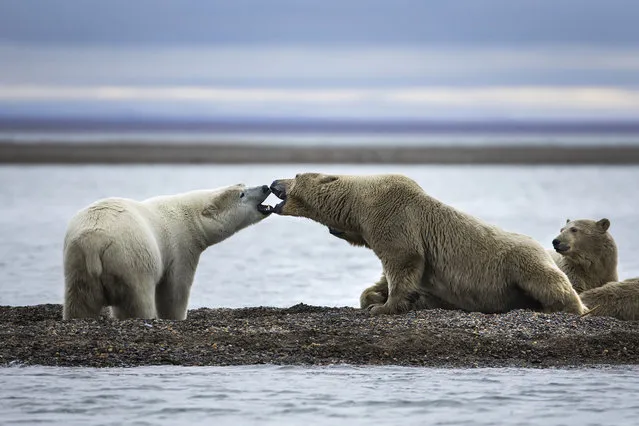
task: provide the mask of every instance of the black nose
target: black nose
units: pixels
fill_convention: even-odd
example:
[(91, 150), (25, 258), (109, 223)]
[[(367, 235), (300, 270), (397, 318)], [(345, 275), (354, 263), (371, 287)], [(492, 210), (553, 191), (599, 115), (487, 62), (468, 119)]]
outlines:
[(270, 190), (269, 186), (265, 185), (262, 185), (262, 192), (264, 193), (268, 193)]
[(276, 181), (273, 181), (270, 187), (271, 192), (276, 196), (281, 199), (285, 199), (286, 197), (286, 191), (284, 187), (280, 184), (279, 180), (274, 180)]
[(560, 242), (558, 239), (554, 239), (552, 242), (553, 247), (555, 247), (559, 245), (560, 243)]

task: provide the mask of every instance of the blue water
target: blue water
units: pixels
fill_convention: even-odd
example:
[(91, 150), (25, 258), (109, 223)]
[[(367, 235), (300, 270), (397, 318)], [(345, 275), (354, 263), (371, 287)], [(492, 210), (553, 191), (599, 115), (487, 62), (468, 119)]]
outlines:
[(0, 370), (2, 381), (0, 416), (2, 424), (130, 425), (253, 425), (366, 425), (370, 424), (435, 425), (637, 425), (639, 402), (636, 397), (638, 367), (622, 367), (597, 369), (549, 370), (507, 369), (431, 369), (395, 367), (370, 367), (362, 368), (343, 366), (312, 368), (261, 366), (257, 367), (145, 367), (132, 369), (10, 368)]
[[(17, 367), (0, 368), (0, 424), (190, 424), (312, 424), (331, 425), (382, 424), (635, 425), (639, 416), (637, 368), (527, 370), (523, 369), (438, 369), (375, 367), (300, 368), (267, 366), (212, 368), (147, 367), (128, 369), (112, 369)], [(0, 305), (22, 305), (63, 302), (62, 243), (67, 221), (78, 210), (97, 199), (111, 195), (141, 199), (155, 195), (237, 183), (262, 184), (303, 171), (364, 174), (400, 172), (413, 178), (435, 197), (506, 229), (531, 235), (548, 246), (566, 218), (608, 218), (619, 249), (620, 277), (639, 276), (639, 240), (637, 236), (639, 167), (379, 166), (326, 165), (164, 166), (6, 166), (0, 168)], [(273, 216), (205, 252), (199, 263), (189, 307), (290, 306), (297, 303), (334, 306), (356, 306), (361, 290), (377, 279), (382, 267), (371, 251), (353, 247), (329, 235), (325, 228), (308, 220)]]
[[(567, 218), (610, 218), (610, 230), (619, 247), (619, 271), (621, 277), (639, 276), (639, 239), (637, 235), (639, 199), (636, 195), (636, 184), (639, 180), (639, 167), (541, 167), (397, 166), (309, 165), (93, 166), (22, 166), (0, 167), (0, 287), (0, 305), (23, 305), (43, 303), (61, 303), (63, 298), (62, 245), (67, 222), (75, 212), (99, 198), (121, 196), (142, 199), (157, 195), (244, 182), (250, 185), (268, 184), (277, 178), (290, 177), (301, 171), (319, 171), (362, 174), (377, 173), (403, 173), (413, 178), (435, 197), (508, 230), (531, 235), (548, 247)], [(352, 247), (343, 241), (330, 236), (326, 228), (308, 220), (273, 215), (260, 223), (205, 251), (198, 266), (189, 307), (290, 306), (299, 302), (331, 306), (356, 306), (362, 289), (376, 280), (381, 272), (380, 263), (370, 250)]]

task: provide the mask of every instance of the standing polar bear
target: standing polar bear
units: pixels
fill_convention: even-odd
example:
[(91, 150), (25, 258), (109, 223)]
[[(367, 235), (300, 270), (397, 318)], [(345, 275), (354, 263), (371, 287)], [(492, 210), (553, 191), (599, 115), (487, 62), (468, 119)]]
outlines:
[[(269, 209), (278, 214), (309, 218), (329, 227), (333, 233), (355, 244), (370, 247), (380, 259), (383, 267), (382, 280), (364, 292), (374, 296), (369, 301), (372, 314), (395, 314), (411, 310), (417, 301), (424, 300), (422, 306), (437, 307), (440, 302), (446, 307), (452, 306), (462, 310), (496, 313), (522, 308), (540, 309), (547, 312), (560, 311), (582, 314), (586, 309), (564, 273), (560, 271), (544, 248), (530, 237), (507, 232), (453, 208), (427, 195), (413, 180), (401, 175), (339, 176), (305, 172), (292, 179), (275, 180), (271, 186), (272, 192), (284, 201)], [(384, 301), (383, 288), (389, 293)]]
[(64, 242), (65, 299), (63, 313), (63, 319), (97, 317), (103, 307), (110, 306), (117, 319), (140, 318), (185, 319), (191, 286), (201, 253), (208, 247), (224, 240), (236, 232), (265, 218), (270, 212), (261, 204), (271, 193), (267, 186), (247, 188), (242, 184), (211, 190), (202, 190), (167, 196), (154, 197), (141, 202), (122, 198), (110, 198), (98, 201), (77, 213), (70, 221)]

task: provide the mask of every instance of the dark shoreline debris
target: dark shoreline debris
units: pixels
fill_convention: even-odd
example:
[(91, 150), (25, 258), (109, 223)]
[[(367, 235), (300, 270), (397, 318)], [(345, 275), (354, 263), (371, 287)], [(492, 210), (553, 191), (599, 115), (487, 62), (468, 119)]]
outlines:
[(360, 309), (318, 307), (301, 304), (288, 308), (195, 309), (190, 311), (186, 321), (140, 320), (117, 321), (105, 317), (98, 320), (61, 321), (61, 305), (0, 306), (0, 365), (32, 365), (100, 367), (128, 367), (152, 365), (181, 365), (185, 366), (274, 364), (279, 365), (328, 365), (333, 364), (450, 367), (555, 367), (639, 364), (639, 321), (623, 321), (602, 317), (581, 317), (563, 313), (545, 314), (522, 310), (493, 315), (439, 310), (414, 311), (403, 315), (374, 317)]

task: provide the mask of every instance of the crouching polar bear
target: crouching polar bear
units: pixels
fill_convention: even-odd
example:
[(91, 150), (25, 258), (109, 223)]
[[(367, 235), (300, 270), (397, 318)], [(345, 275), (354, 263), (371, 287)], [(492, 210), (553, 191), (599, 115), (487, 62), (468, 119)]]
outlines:
[(138, 318), (185, 319), (191, 286), (201, 253), (208, 247), (224, 240), (240, 230), (265, 218), (270, 212), (261, 203), (271, 194), (267, 185), (247, 188), (242, 184), (211, 190), (202, 190), (167, 196), (154, 197), (141, 202), (122, 198), (110, 198), (98, 201), (77, 213), (70, 221), (64, 241), (65, 296), (63, 314), (63, 319), (97, 317), (103, 307), (109, 306), (117, 319)]
[(395, 314), (405, 312), (416, 307), (452, 308), (489, 313), (498, 313), (520, 308), (539, 309), (547, 312), (560, 311), (583, 314), (586, 310), (566, 275), (558, 268), (544, 248), (530, 237), (505, 231), (451, 207), (427, 195), (413, 180), (401, 175), (341, 176), (305, 173), (290, 179), (275, 180), (271, 186), (271, 191), (283, 201), (270, 210), (278, 214), (309, 218), (329, 227), (332, 233), (354, 244), (371, 248), (381, 261), (383, 268), (382, 280), (362, 293), (361, 304), (375, 314)]

